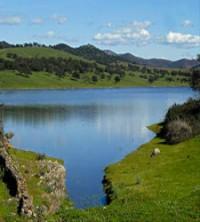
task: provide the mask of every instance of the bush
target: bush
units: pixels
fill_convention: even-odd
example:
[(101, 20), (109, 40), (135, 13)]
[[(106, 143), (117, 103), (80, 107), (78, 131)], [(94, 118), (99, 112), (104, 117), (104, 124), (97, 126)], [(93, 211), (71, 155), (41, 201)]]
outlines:
[(101, 74), (101, 79), (105, 79), (105, 74)]
[(192, 135), (192, 129), (188, 123), (182, 120), (176, 120), (169, 122), (166, 127), (166, 135), (165, 137), (168, 143), (171, 144), (175, 144), (183, 141), (190, 138)]
[(4, 145), (3, 141), (0, 141), (0, 148), (3, 148), (4, 146)]
[(0, 168), (0, 180), (2, 180), (4, 176), (4, 172), (5, 173), (3, 168)]
[(72, 77), (76, 79), (80, 79), (80, 74), (76, 72), (72, 74)]
[[(198, 135), (200, 135), (200, 100), (198, 99), (189, 99), (187, 102), (181, 105), (173, 105), (168, 111), (165, 118), (161, 132), (159, 134), (160, 136), (165, 138), (168, 142), (173, 143), (180, 142), (184, 140), (189, 138), (189, 134), (191, 138), (192, 137)], [(182, 132), (183, 130), (184, 128), (186, 132)], [(178, 135), (181, 133), (183, 135)]]
[(93, 82), (97, 82), (98, 80), (97, 76), (93, 75), (95, 76), (92, 76), (92, 80)]
[(197, 89), (200, 90), (200, 68), (196, 69), (195, 68), (192, 72), (192, 77), (190, 78), (192, 78), (191, 82), (193, 89)]
[(117, 82), (115, 83), (120, 82), (121, 78), (120, 80), (120, 76), (115, 76), (114, 81)]
[(150, 75), (148, 78), (148, 82), (151, 83), (155, 82), (158, 78), (158, 76), (154, 75)]
[(5, 137), (9, 140), (13, 138), (14, 137), (14, 133), (13, 132), (9, 132), (5, 134)]
[(38, 153), (36, 157), (36, 160), (43, 160), (47, 157), (45, 156), (47, 155)]

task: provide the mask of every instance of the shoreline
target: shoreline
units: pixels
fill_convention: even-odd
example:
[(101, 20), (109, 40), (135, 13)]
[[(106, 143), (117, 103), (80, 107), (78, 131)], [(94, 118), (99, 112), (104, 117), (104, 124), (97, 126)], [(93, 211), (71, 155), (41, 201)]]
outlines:
[(98, 89), (96, 90), (103, 89), (122, 89), (145, 88), (190, 88), (189, 84), (188, 86), (128, 86), (110, 87), (106, 87), (108, 86), (102, 87), (70, 87), (62, 88), (64, 87), (52, 88), (0, 88), (0, 91), (31, 91), (41, 90), (39, 91), (45, 90), (49, 91), (58, 90), (91, 90)]
[(109, 168), (113, 166), (113, 165), (117, 165), (121, 163), (123, 161), (130, 155), (134, 155), (140, 148), (141, 147), (146, 145), (147, 144), (151, 143), (151, 141), (155, 139), (157, 136), (158, 131), (159, 133), (160, 127), (160, 123), (156, 123), (158, 124), (153, 124), (149, 126), (146, 126), (147, 129), (155, 134), (148, 142), (140, 145), (135, 149), (129, 153), (125, 155), (122, 159), (118, 161), (113, 164), (111, 164), (105, 167), (104, 172), (104, 176), (102, 182), (104, 191), (106, 198), (106, 205), (104, 206), (110, 205), (117, 196), (114, 189), (112, 179), (109, 178), (108, 174)]
[[(191, 204), (193, 210), (197, 209), (195, 203), (195, 198), (198, 194), (198, 189), (195, 193), (193, 189), (197, 186), (199, 179), (198, 167), (199, 163), (198, 159), (200, 139), (199, 136), (192, 138), (179, 144), (173, 145), (165, 144), (163, 139), (155, 136), (146, 143), (141, 145), (136, 149), (129, 153), (116, 163), (108, 165), (105, 169), (104, 178), (102, 182), (108, 202), (105, 206), (92, 207), (81, 209), (73, 207), (72, 199), (66, 198), (56, 214), (47, 215), (47, 221), (56, 221), (55, 218), (71, 221), (75, 221), (74, 219), (80, 219), (84, 222), (93, 221), (98, 218), (100, 222), (107, 220), (112, 219), (114, 211), (115, 221), (132, 221), (132, 219), (138, 221), (143, 221), (147, 212), (150, 217), (150, 221), (157, 221), (157, 219), (165, 217), (165, 221), (170, 221), (174, 216), (178, 217), (182, 222), (184, 218), (191, 219), (190, 210)], [(31, 151), (15, 150), (11, 149), (12, 155), (21, 158), (23, 153), (24, 161), (29, 161), (29, 157), (36, 162), (36, 153)], [(155, 147), (159, 147), (161, 154), (151, 159), (150, 154)], [(160, 128), (159, 123), (146, 127), (155, 133), (159, 132)], [(182, 215), (182, 206), (186, 210), (186, 214)], [(154, 212), (159, 212), (159, 209), (165, 209), (159, 214), (154, 214)], [(167, 208), (170, 201), (174, 208)], [(193, 168), (192, 175), (189, 166)], [(54, 161), (57, 159), (49, 158)], [(177, 184), (183, 184), (178, 187)], [(62, 165), (62, 160), (59, 160)], [(68, 196), (66, 191), (65, 195)]]

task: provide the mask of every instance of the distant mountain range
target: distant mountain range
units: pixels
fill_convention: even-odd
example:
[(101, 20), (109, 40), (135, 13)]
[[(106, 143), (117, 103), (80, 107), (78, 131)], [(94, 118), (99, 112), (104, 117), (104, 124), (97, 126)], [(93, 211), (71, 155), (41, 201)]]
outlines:
[[(83, 58), (85, 59), (94, 61), (101, 64), (105, 64), (107, 65), (112, 63), (121, 62), (127, 62), (133, 64), (141, 65), (156, 68), (180, 68), (187, 69), (199, 66), (200, 64), (197, 60), (187, 59), (184, 58), (176, 61), (172, 61), (164, 59), (155, 58), (151, 59), (146, 59), (135, 56), (133, 54), (129, 53), (122, 54), (118, 54), (110, 50), (102, 50), (90, 44), (81, 46), (76, 48), (74, 48), (66, 44), (63, 43), (52, 46), (48, 46), (48, 47), (63, 51)], [(10, 44), (4, 41), (3, 41), (1, 42), (0, 43), (0, 49), (5, 48), (6, 48), (18, 47), (22, 45), (16, 45)], [(33, 46), (37, 47), (40, 46), (38, 43), (33, 43)], [(23, 45), (27, 45), (29, 44), (25, 44)]]
[(200, 63), (196, 60), (184, 59), (186, 58), (175, 61), (172, 61), (164, 59), (155, 58), (151, 59), (146, 59), (138, 57), (135, 56), (130, 53), (120, 54), (118, 54), (110, 50), (102, 50), (90, 44), (78, 47), (79, 48), (73, 48), (65, 44), (60, 44), (53, 46), (56, 49), (62, 50), (85, 58), (91, 60), (93, 60), (102, 64), (106, 64), (114, 62), (127, 62), (135, 64), (148, 66), (158, 68), (191, 68), (200, 65)]
[(145, 65), (153, 67), (168, 68), (191, 68), (195, 66), (199, 65), (199, 63), (198, 61), (193, 59), (194, 60), (186, 59), (181, 59), (176, 61), (172, 61), (164, 59), (145, 59), (138, 57), (135, 56), (129, 53), (124, 54), (118, 55), (122, 58), (130, 62), (142, 65)]

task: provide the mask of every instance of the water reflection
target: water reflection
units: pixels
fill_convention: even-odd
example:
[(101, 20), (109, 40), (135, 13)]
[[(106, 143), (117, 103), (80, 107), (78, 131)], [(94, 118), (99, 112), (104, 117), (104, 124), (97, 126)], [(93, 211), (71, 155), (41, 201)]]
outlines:
[(78, 207), (85, 207), (99, 205), (104, 203), (104, 195), (101, 184), (104, 168), (109, 164), (119, 160), (139, 145), (147, 141), (153, 137), (153, 133), (147, 130), (146, 126), (152, 123), (161, 121), (168, 107), (175, 102), (183, 102), (189, 97), (193, 95), (192, 90), (185, 88), (139, 88), (135, 89), (117, 89), (95, 90), (60, 90), (12, 91), (0, 91), (0, 101), (6, 104), (4, 112), (4, 122), (6, 130), (14, 130), (15, 136), (12, 142), (15, 146), (30, 149), (34, 151), (45, 153), (49, 155), (64, 159), (67, 170), (67, 185), (70, 196)]

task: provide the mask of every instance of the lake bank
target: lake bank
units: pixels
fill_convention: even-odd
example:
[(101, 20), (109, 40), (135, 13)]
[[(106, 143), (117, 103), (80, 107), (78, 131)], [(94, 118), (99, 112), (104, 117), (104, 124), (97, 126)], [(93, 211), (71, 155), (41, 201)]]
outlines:
[[(200, 219), (200, 215), (198, 212), (198, 205), (200, 190), (199, 192), (198, 185), (200, 182), (200, 174), (198, 170), (200, 166), (198, 159), (200, 155), (199, 146), (200, 148), (200, 137), (198, 136), (194, 138), (176, 145), (169, 145), (165, 144), (163, 139), (156, 137), (148, 143), (141, 146), (135, 151), (128, 155), (121, 161), (106, 168), (105, 174), (106, 188), (112, 204), (126, 203), (128, 208), (133, 203), (135, 208), (125, 221), (129, 221), (132, 214), (132, 219), (143, 221), (145, 219), (145, 215), (148, 211), (148, 221), (172, 221), (174, 216), (177, 221), (187, 221)], [(154, 148), (159, 148), (161, 153), (155, 157), (151, 157), (151, 154)], [(141, 203), (144, 214), (139, 216), (135, 213), (140, 211)]]
[[(200, 218), (199, 210), (200, 192), (198, 186), (200, 182), (200, 174), (198, 170), (200, 166), (199, 160), (200, 152), (198, 148), (200, 145), (200, 137), (198, 136), (189, 140), (176, 145), (169, 145), (165, 144), (163, 139), (156, 137), (147, 143), (138, 148), (119, 161), (106, 167), (105, 174), (105, 182), (104, 186), (110, 201), (109, 205), (103, 207), (91, 208), (84, 210), (73, 208), (69, 200), (65, 200), (61, 206), (55, 214), (48, 214), (48, 216), (40, 217), (47, 221), (52, 222), (56, 222), (60, 220), (72, 222), (77, 221), (88, 222), (99, 221), (97, 222), (112, 221), (128, 222), (137, 221), (162, 221), (166, 222), (175, 220), (184, 222), (191, 221), (198, 221)], [(10, 148), (10, 155), (16, 160), (20, 161), (21, 167), (21, 171), (29, 181), (28, 184), (35, 204), (45, 204), (47, 207), (47, 196), (42, 195), (49, 191), (42, 187), (35, 187), (36, 181), (33, 177), (29, 179), (30, 168), (30, 164), (38, 163), (38, 154), (21, 150)], [(2, 195), (7, 192), (0, 182), (1, 193), (1, 199), (0, 204), (10, 201), (6, 211), (2, 204), (1, 211), (1, 216), (6, 216), (6, 221), (13, 221), (13, 215), (16, 221), (26, 221), (26, 218), (17, 216), (14, 212), (16, 209), (16, 200), (11, 198), (7, 193), (7, 197)], [(160, 148), (160, 155), (151, 158), (152, 150), (156, 147)], [(62, 161), (53, 158), (45, 157), (49, 161), (59, 161), (62, 165)], [(151, 129), (158, 133), (159, 128), (156, 124)], [(38, 168), (32, 167), (35, 173)], [(44, 196), (46, 201), (41, 200)], [(51, 206), (55, 203), (51, 201)]]
[[(166, 222), (171, 221), (199, 221), (200, 217), (199, 205), (200, 201), (200, 191), (199, 187), (200, 181), (200, 175), (199, 171), (200, 165), (199, 159), (200, 153), (200, 136), (191, 139), (175, 145), (169, 145), (165, 144), (163, 139), (156, 137), (149, 142), (143, 145), (128, 155), (122, 160), (114, 164), (108, 166), (105, 171), (105, 176), (106, 180), (105, 187), (111, 201), (109, 205), (101, 208), (91, 208), (84, 211), (76, 209), (65, 211), (61, 209), (57, 216), (48, 219), (53, 222), (59, 218), (70, 222), (75, 221), (89, 222), (98, 221), (98, 222), (111, 221), (129, 222), (136, 221), (154, 221), (158, 222), (162, 221)], [(160, 150), (160, 155), (151, 158), (152, 150), (157, 146)], [(159, 127), (154, 126), (153, 129), (158, 131)]]
[(4, 115), (3, 114), (5, 131), (13, 131), (15, 135), (12, 140), (12, 144), (23, 149), (28, 149), (38, 153), (44, 153), (49, 156), (53, 156), (59, 159), (63, 159), (67, 174), (66, 184), (69, 196), (77, 208), (85, 208), (105, 205), (105, 194), (101, 183), (104, 175), (104, 171), (105, 167), (120, 160), (135, 148), (148, 141), (154, 137), (153, 133), (146, 129), (146, 126), (163, 118), (167, 110), (172, 104), (184, 102), (194, 94), (190, 88), (129, 88), (127, 89), (103, 89), (65, 90), (61, 90), (1, 91), (0, 96), (0, 101), (4, 103), (6, 107)]
[[(28, 218), (32, 218), (39, 219), (55, 213), (63, 202), (67, 203), (70, 208), (71, 202), (67, 199), (65, 183), (65, 170), (63, 166), (63, 161), (40, 154), (32, 152), (16, 149), (10, 145), (7, 147), (0, 147), (0, 171), (1, 175), (0, 180), (0, 221), (27, 221)], [(6, 208), (3, 206), (6, 205)]]

